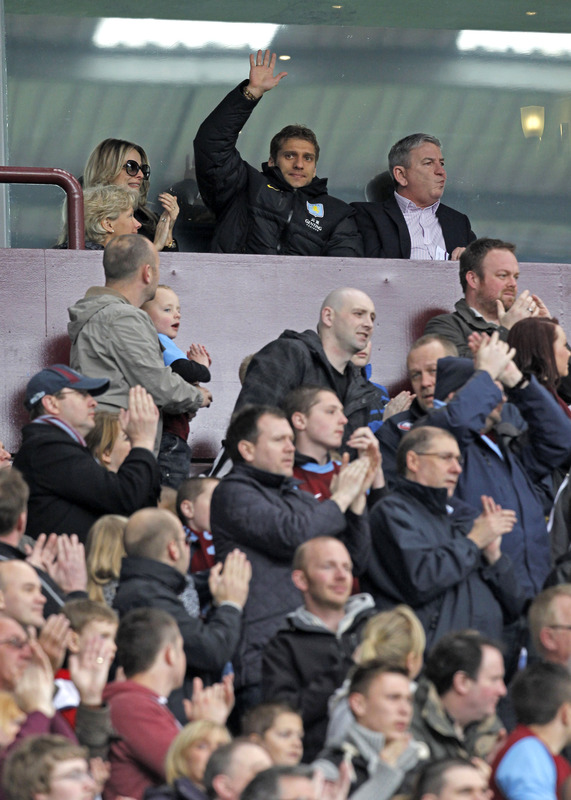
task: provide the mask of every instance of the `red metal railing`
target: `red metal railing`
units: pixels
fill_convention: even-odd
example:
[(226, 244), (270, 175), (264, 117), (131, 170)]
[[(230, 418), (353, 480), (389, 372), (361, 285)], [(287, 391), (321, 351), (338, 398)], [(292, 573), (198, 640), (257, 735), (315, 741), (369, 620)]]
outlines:
[(0, 166), (0, 183), (54, 184), (59, 186), (66, 192), (67, 198), (68, 234), (68, 249), (85, 249), (84, 226), (83, 193), (82, 188), (76, 178), (67, 171), (57, 168), (13, 167)]

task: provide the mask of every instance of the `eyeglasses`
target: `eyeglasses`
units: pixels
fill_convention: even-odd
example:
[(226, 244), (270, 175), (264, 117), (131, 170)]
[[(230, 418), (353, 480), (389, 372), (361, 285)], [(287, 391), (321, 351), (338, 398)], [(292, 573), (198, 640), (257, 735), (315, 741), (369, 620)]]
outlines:
[(90, 395), (89, 391), (81, 389), (74, 389), (68, 388), (70, 389), (63, 389), (53, 395), (59, 399), (64, 398), (71, 394), (77, 394), (83, 397), (87, 397)]
[(18, 650), (22, 650), (29, 645), (29, 641), (25, 638), (24, 640), (15, 638), (9, 638), (11, 639), (0, 640), (0, 645), (8, 645)]
[(91, 779), (92, 777), (90, 772), (85, 770), (73, 770), (65, 774), (59, 776), (55, 775), (56, 776), (52, 775), (52, 781), (70, 780), (75, 781), (82, 782), (88, 779)]
[(545, 626), (552, 629), (554, 629), (571, 630), (571, 625), (556, 624), (552, 624), (552, 625)]
[(141, 171), (143, 175), (143, 180), (148, 180), (150, 176), (151, 170), (150, 166), (147, 164), (140, 164), (135, 160), (129, 160), (122, 166), (126, 171), (128, 175), (133, 177), (137, 176), (139, 171)]
[(427, 456), (435, 457), (448, 464), (451, 464), (454, 460), (462, 467), (464, 459), (462, 455), (457, 455), (453, 453), (447, 453), (425, 452), (417, 452), (416, 454), (420, 456), (422, 455)]

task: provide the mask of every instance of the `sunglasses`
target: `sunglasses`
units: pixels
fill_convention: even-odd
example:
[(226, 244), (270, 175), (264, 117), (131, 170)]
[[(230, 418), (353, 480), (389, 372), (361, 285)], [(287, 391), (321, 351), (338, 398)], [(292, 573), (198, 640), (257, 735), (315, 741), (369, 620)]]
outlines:
[(142, 172), (144, 180), (148, 180), (150, 176), (151, 170), (150, 166), (147, 164), (140, 164), (135, 160), (128, 160), (123, 166), (129, 176), (136, 177), (139, 171)]

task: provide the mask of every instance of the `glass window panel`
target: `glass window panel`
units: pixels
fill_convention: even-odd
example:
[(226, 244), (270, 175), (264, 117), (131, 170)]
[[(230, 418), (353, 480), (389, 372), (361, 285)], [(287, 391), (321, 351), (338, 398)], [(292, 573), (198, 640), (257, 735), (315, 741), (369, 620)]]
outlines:
[[(248, 46), (255, 40), (291, 58), (279, 63), (290, 75), (258, 105), (238, 141), (242, 156), (256, 165), (267, 159), (270, 136), (285, 124), (302, 121), (316, 131), (322, 150), (317, 174), (329, 177), (329, 192), (346, 200), (363, 200), (366, 182), (386, 168), (386, 153), (396, 140), (417, 130), (432, 133), (441, 138), (449, 176), (443, 201), (468, 214), (477, 233), (516, 241), (521, 261), (569, 261), (568, 191), (571, 167), (571, 94), (568, 76), (571, 57), (571, 34), (537, 34), (532, 27), (564, 31), (564, 4), (553, 2), (550, 21), (498, 6), (488, 17), (492, 31), (477, 31), (472, 4), (456, 3), (453, 18), (408, 19), (385, 1), (340, 8), (336, 26), (333, 10), (322, 11), (329, 24), (322, 24), (316, 9), (303, 11), (305, 24), (291, 24), (292, 7), (277, 2), (268, 22), (268, 3), (252, 2), (243, 5), (244, 19), (223, 27), (176, 19), (169, 45), (166, 20), (150, 20), (150, 34), (136, 17), (152, 13), (133, 3), (115, 3), (112, 13), (125, 18), (91, 16), (95, 4), (81, 3), (67, 16), (57, 4), (49, 16), (39, 3), (27, 2), (24, 14), (14, 0), (6, 5), (7, 100), (9, 164), (16, 166), (58, 166), (80, 176), (88, 154), (99, 141), (111, 135), (140, 143), (149, 154), (152, 167), (150, 199), (183, 177), (197, 127), (222, 96), (248, 74)], [(18, 247), (50, 247), (59, 235), (63, 192), (55, 187), (13, 187), (11, 191), (11, 245)], [(519, 109), (533, 105), (546, 109), (543, 138), (524, 139)], [(160, 9), (163, 17), (187, 7), (201, 14), (199, 5), (168, 3)], [(510, 34), (505, 25), (532, 33), (531, 40)], [(107, 47), (98, 46), (95, 36), (106, 37)], [(251, 25), (253, 13), (266, 25)]]

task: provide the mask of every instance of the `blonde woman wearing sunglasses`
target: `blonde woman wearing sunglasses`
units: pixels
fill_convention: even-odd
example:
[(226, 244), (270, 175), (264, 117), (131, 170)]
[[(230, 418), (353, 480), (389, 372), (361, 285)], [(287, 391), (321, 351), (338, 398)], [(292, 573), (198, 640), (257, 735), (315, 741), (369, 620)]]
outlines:
[(110, 138), (99, 143), (91, 153), (86, 164), (83, 177), (84, 189), (99, 185), (114, 184), (138, 192), (138, 204), (135, 214), (136, 218), (141, 224), (140, 234), (153, 241), (158, 250), (177, 251), (178, 247), (173, 237), (173, 228), (179, 213), (179, 207), (175, 196), (167, 193), (158, 194), (158, 199), (163, 208), (160, 217), (147, 205), (151, 169), (147, 155), (141, 146), (125, 140)]

